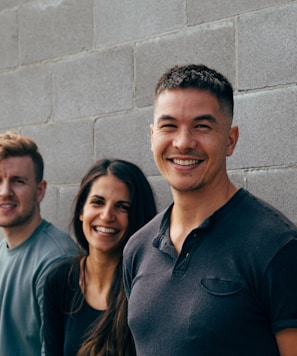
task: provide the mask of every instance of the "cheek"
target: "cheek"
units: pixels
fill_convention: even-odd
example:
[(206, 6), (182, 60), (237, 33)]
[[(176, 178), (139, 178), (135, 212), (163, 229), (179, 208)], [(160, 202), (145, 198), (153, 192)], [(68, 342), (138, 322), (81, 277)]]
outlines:
[(82, 226), (81, 224), (82, 230), (82, 231), (87, 241), (89, 241), (90, 231), (90, 225), (86, 219), (82, 219), (84, 220), (80, 220), (82, 221)]
[(81, 208), (79, 216), (79, 220), (83, 222), (86, 220), (90, 220), (90, 216), (92, 215), (92, 210), (88, 204), (86, 203), (82, 205)]
[(164, 152), (168, 149), (170, 145), (167, 138), (166, 137), (162, 137), (159, 135), (160, 136), (155, 136), (154, 140), (152, 141), (151, 150), (156, 161), (156, 159), (160, 159), (160, 158)]
[(88, 209), (83, 209), (83, 210), (79, 216), (79, 220), (83, 223), (82, 224), (83, 229), (85, 229), (90, 223), (93, 217), (92, 216), (92, 212)]
[(38, 199), (38, 197), (37, 192), (33, 193), (34, 192), (21, 192), (18, 194), (18, 198), (21, 203), (22, 206), (26, 209), (30, 209), (35, 208), (40, 204), (41, 200)]
[(214, 139), (207, 143), (209, 152), (213, 153), (214, 156), (223, 157), (221, 156), (225, 157), (228, 146), (228, 142), (226, 138), (222, 136), (219, 136), (215, 139)]

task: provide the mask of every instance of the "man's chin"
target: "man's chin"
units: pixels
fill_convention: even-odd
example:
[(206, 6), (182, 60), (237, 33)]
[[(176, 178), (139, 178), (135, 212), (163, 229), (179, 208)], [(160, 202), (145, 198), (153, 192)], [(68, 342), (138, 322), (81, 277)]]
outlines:
[(199, 191), (203, 189), (205, 185), (202, 183), (197, 184), (193, 185), (187, 184), (189, 185), (183, 184), (171, 184), (169, 183), (172, 189), (180, 193), (194, 192)]

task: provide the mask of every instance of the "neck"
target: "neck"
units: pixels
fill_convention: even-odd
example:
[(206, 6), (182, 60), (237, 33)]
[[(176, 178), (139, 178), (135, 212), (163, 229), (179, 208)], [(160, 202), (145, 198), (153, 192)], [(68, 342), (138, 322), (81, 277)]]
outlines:
[(88, 279), (94, 283), (96, 283), (99, 288), (103, 288), (106, 286), (110, 286), (113, 278), (113, 275), (118, 263), (118, 259), (112, 259), (104, 255), (96, 253), (97, 252), (90, 251), (90, 253), (87, 257), (86, 266), (86, 270), (88, 277)]
[(9, 248), (13, 248), (16, 247), (26, 241), (33, 233), (42, 220), (41, 216), (39, 214), (35, 216), (30, 220), (25, 223), (17, 226), (9, 227), (3, 227), (3, 231), (6, 238), (7, 244)]
[(108, 297), (110, 289), (112, 284), (114, 273), (118, 264), (118, 258), (111, 258), (102, 254), (90, 250), (90, 254), (86, 258), (85, 279), (85, 283), (83, 286), (83, 273), (81, 273), (80, 280), (80, 285), (83, 290), (85, 298), (89, 305), (98, 310), (106, 310), (108, 306)]
[(228, 202), (238, 189), (237, 187), (228, 180), (224, 186), (220, 185), (219, 189), (203, 189), (187, 192), (181, 192), (173, 191), (174, 204), (171, 215), (170, 228), (170, 233), (171, 239), (178, 253), (180, 252), (184, 241), (189, 233), (195, 228), (201, 225), (203, 221)]

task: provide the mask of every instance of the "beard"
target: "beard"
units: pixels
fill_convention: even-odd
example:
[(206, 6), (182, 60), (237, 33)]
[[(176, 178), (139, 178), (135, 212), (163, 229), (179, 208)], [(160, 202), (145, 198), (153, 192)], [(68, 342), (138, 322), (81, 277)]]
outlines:
[(172, 189), (178, 192), (182, 192), (184, 193), (189, 192), (193, 192), (198, 191), (204, 188), (206, 185), (204, 181), (204, 180), (193, 182), (192, 183), (184, 181), (176, 182), (168, 180), (167, 181), (168, 183), (171, 188)]
[(21, 226), (26, 224), (32, 220), (36, 214), (37, 210), (36, 206), (32, 206), (30, 210), (26, 211), (25, 213), (16, 215), (10, 218), (8, 217), (3, 217), (5, 218), (0, 217), (0, 227), (5, 228), (12, 228)]

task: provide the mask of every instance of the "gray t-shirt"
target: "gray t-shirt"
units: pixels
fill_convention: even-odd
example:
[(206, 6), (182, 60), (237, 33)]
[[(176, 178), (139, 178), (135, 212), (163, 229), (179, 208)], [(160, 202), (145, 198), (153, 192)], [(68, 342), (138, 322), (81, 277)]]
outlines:
[(43, 220), (30, 237), (20, 245), (14, 248), (9, 249), (5, 240), (0, 241), (0, 345), (1, 355), (8, 356), (19, 355), (33, 356), (41, 354), (42, 340), (43, 298), (43, 287), (46, 275), (55, 263), (66, 257), (79, 254), (76, 244), (70, 236), (47, 221)]

